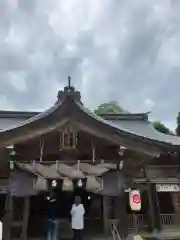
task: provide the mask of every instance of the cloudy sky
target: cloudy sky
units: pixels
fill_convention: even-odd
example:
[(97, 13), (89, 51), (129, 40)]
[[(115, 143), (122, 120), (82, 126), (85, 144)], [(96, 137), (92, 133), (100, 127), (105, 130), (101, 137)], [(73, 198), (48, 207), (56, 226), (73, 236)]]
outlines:
[(130, 0), (48, 0), (0, 0), (0, 109), (21, 110), (42, 110), (51, 106), (56, 99), (57, 91), (66, 84), (68, 75), (72, 76), (73, 85), (82, 92), (83, 101), (89, 108), (93, 109), (100, 103), (112, 100), (116, 100), (125, 108), (132, 112), (152, 111), (151, 118), (164, 121), (170, 128), (174, 128), (177, 114), (180, 109), (180, 0), (174, 0)]

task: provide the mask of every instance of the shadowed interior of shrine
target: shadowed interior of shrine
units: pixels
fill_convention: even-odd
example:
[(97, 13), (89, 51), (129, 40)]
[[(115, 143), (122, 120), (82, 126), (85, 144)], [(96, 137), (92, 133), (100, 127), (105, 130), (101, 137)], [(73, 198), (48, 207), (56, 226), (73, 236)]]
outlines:
[[(59, 215), (59, 229), (60, 233), (64, 236), (71, 235), (71, 219), (70, 212), (72, 205), (74, 201), (74, 196), (77, 195), (81, 196), (82, 202), (84, 206), (86, 212), (85, 217), (85, 234), (102, 234), (103, 231), (102, 204), (101, 196), (94, 194), (88, 193), (85, 191), (79, 191), (73, 194), (69, 192), (65, 193), (59, 193), (57, 194), (59, 209), (58, 207)], [(42, 236), (45, 234), (46, 220), (44, 214), (44, 200), (47, 195), (45, 194), (41, 194), (37, 196), (31, 197), (30, 202), (30, 212), (29, 216), (28, 235), (29, 237), (33, 237)], [(23, 217), (23, 212), (21, 211), (21, 207), (23, 204), (23, 198), (15, 198), (16, 208), (14, 214), (14, 218), (17, 222), (22, 221)], [(17, 226), (13, 234), (14, 235), (19, 236), (20, 227), (18, 230)]]

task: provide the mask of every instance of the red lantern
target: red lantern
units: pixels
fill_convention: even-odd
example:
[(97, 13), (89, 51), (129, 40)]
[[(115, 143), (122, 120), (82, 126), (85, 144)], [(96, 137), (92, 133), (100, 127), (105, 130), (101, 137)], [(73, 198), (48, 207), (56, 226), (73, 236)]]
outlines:
[(141, 209), (141, 198), (140, 191), (138, 190), (131, 190), (129, 193), (129, 201), (131, 209), (131, 210), (136, 211), (140, 211)]

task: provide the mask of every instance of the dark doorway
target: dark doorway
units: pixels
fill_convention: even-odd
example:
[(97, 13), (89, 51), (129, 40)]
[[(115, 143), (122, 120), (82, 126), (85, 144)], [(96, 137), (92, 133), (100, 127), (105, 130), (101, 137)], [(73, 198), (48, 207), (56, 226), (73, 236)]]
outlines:
[(170, 192), (160, 192), (156, 193), (158, 194), (159, 205), (160, 209), (160, 213), (165, 214), (175, 213), (174, 212), (174, 208), (172, 200), (172, 197)]

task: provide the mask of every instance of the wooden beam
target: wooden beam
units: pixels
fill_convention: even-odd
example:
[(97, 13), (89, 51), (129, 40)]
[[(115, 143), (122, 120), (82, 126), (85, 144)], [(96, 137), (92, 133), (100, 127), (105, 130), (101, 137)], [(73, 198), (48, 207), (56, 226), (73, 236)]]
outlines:
[(22, 143), (23, 142), (40, 136), (51, 132), (59, 128), (67, 122), (67, 118), (61, 121), (45, 127), (34, 129), (31, 131), (25, 132), (25, 134), (22, 130), (22, 133), (17, 133), (17, 136), (12, 137), (8, 136), (9, 133), (5, 133), (8, 135), (6, 137), (6, 134), (3, 141), (3, 138), (0, 142), (0, 147), (8, 146), (12, 144)]
[(24, 202), (23, 218), (22, 229), (21, 236), (21, 240), (25, 240), (27, 239), (28, 227), (29, 214), (30, 202), (30, 197), (28, 196), (29, 197), (25, 197)]

